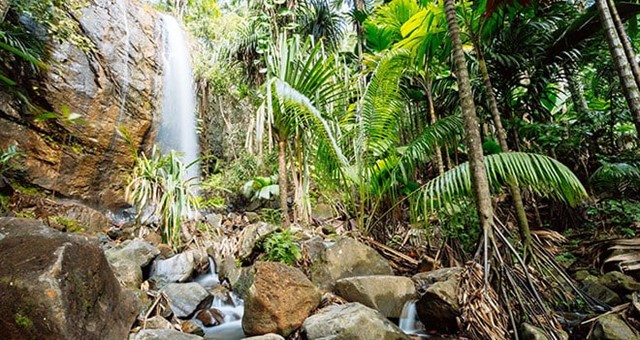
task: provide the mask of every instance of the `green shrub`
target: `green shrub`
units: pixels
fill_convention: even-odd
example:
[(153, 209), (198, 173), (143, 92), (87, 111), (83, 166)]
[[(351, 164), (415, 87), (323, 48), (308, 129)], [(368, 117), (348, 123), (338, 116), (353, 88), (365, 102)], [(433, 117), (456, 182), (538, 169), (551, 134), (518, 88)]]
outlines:
[(128, 185), (126, 189), (126, 199), (136, 208), (138, 223), (146, 210), (151, 209), (154, 217), (158, 219), (162, 225), (162, 233), (163, 241), (175, 248), (181, 246), (181, 227), (183, 222), (193, 215), (198, 206), (198, 202), (194, 194), (194, 187), (187, 178), (187, 168), (173, 151), (163, 157), (155, 145), (148, 159), (144, 154), (136, 158), (136, 162)]
[(262, 242), (262, 247), (266, 255), (265, 258), (269, 261), (281, 262), (290, 265), (295, 264), (302, 256), (300, 247), (295, 236), (288, 230), (272, 233)]

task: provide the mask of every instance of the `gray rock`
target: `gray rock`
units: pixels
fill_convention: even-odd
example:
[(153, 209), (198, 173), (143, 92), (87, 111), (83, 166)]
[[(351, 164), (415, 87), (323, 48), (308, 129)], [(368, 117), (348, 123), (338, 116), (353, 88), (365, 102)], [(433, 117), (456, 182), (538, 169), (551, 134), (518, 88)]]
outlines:
[(160, 251), (154, 246), (148, 243), (138, 239), (127, 240), (115, 247), (107, 250), (105, 254), (110, 263), (120, 261), (127, 261), (135, 263), (139, 267), (143, 267), (149, 264), (154, 258), (160, 254)]
[(610, 289), (603, 285), (598, 282), (598, 278), (592, 275), (583, 280), (583, 290), (590, 296), (594, 298), (611, 306), (615, 306), (621, 303), (621, 299), (620, 296)]
[(302, 247), (306, 249), (309, 256), (312, 260), (312, 261), (323, 252), (326, 248), (323, 238), (319, 236), (315, 236), (307, 240), (302, 243)]
[(212, 227), (210, 228), (216, 229), (220, 228), (222, 226), (223, 216), (220, 214), (209, 214), (205, 216), (205, 218), (206, 222)]
[(635, 292), (640, 290), (640, 284), (632, 277), (616, 271), (612, 271), (607, 273), (598, 279), (598, 282), (606, 287), (619, 294), (623, 295)]
[(312, 209), (312, 216), (317, 219), (323, 221), (333, 218), (334, 214), (333, 208), (329, 205), (324, 203), (319, 203), (314, 207)]
[(157, 315), (146, 320), (146, 322), (142, 321), (140, 323), (144, 325), (142, 326), (146, 329), (169, 329), (169, 330), (173, 329), (173, 325), (167, 320), (161, 316)]
[(322, 309), (304, 321), (302, 331), (304, 336), (310, 340), (320, 339), (325, 340), (337, 340), (341, 339), (360, 340), (382, 339), (389, 340), (399, 339), (406, 340), (410, 338), (405, 334), (395, 325), (378, 312), (359, 303), (350, 303), (342, 305), (333, 305)]
[(262, 240), (267, 236), (278, 229), (278, 227), (274, 225), (267, 223), (263, 222), (260, 222), (249, 225), (243, 230), (242, 235), (239, 241), (239, 251), (238, 253), (239, 259), (243, 260), (249, 257), (252, 253), (254, 249), (259, 243)]
[(3, 339), (77, 339), (88, 338), (121, 339), (126, 338), (137, 314), (137, 302), (132, 296), (122, 290), (111, 270), (102, 250), (96, 242), (80, 236), (56, 231), (35, 220), (8, 218), (0, 218), (0, 233), (5, 236), (0, 242), (0, 302), (0, 328)]
[(528, 323), (523, 323), (521, 326), (520, 338), (524, 340), (547, 340), (549, 339), (545, 331), (538, 327), (532, 325)]
[(148, 265), (152, 259), (156, 257), (160, 252), (157, 248), (150, 244), (140, 240), (136, 239), (134, 240), (128, 240), (113, 248), (109, 249), (105, 252), (106, 257), (114, 273), (123, 286), (131, 288), (139, 288), (143, 278), (142, 267)]
[(188, 283), (172, 283), (168, 284), (163, 288), (163, 292), (167, 295), (170, 307), (176, 317), (183, 318), (188, 318), (194, 314), (198, 310), (207, 308), (210, 306), (213, 297), (200, 285), (194, 282)]
[(249, 337), (243, 339), (245, 340), (284, 340), (285, 338), (277, 334), (269, 333), (270, 334), (264, 334), (264, 335)]
[(594, 327), (592, 335), (592, 339), (597, 340), (638, 340), (640, 337), (618, 316), (614, 314), (608, 314), (598, 319)]
[(343, 278), (374, 275), (393, 275), (393, 271), (388, 262), (373, 249), (353, 239), (344, 237), (340, 239), (333, 245), (327, 248), (316, 257), (311, 267), (311, 279), (319, 288), (331, 291), (334, 287), (336, 281)]
[(409, 300), (416, 298), (416, 292), (414, 284), (410, 278), (397, 276), (364, 276), (341, 279), (336, 282), (335, 290), (338, 295), (350, 302), (358, 302), (366, 306), (376, 310), (386, 317), (391, 318), (400, 318), (405, 303)]
[(194, 258), (194, 254), (191, 252), (183, 252), (165, 260), (161, 259), (156, 260), (153, 265), (153, 273), (152, 278), (158, 286), (162, 286), (167, 283), (184, 282), (188, 280), (193, 273), (196, 266), (196, 262)]
[(138, 332), (133, 340), (191, 340), (204, 339), (200, 336), (183, 333), (176, 330), (156, 329), (146, 329)]

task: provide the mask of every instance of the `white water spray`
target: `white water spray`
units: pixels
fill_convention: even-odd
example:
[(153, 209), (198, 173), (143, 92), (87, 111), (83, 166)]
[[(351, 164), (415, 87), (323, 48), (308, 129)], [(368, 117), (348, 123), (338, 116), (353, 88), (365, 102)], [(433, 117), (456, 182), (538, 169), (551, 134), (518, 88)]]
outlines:
[[(196, 127), (196, 101), (190, 55), (186, 37), (176, 19), (168, 15), (162, 15), (164, 30), (164, 53), (163, 57), (164, 65), (164, 86), (162, 116), (157, 140), (164, 153), (174, 150), (180, 153), (183, 163), (188, 164), (199, 158), (199, 148)], [(200, 175), (199, 165), (195, 164), (188, 169), (188, 178), (196, 177)]]

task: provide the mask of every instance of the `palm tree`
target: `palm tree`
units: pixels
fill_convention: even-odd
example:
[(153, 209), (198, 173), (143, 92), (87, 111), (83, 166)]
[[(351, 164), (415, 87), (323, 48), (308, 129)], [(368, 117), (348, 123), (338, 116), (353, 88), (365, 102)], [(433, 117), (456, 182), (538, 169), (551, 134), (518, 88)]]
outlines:
[[(290, 39), (282, 36), (277, 44), (272, 44), (267, 58), (268, 78), (264, 86), (265, 101), (258, 111), (256, 121), (258, 140), (262, 139), (264, 125), (269, 129), (269, 136), (274, 135), (278, 145), (278, 180), (280, 188), (280, 202), (283, 226), (289, 226), (287, 196), (287, 163), (288, 144), (293, 140), (296, 153), (295, 159), (301, 164), (304, 150), (302, 144), (305, 138), (320, 138), (335, 147), (331, 150), (338, 150), (332, 130), (325, 119), (325, 114), (330, 104), (337, 105), (348, 92), (343, 90), (342, 84), (336, 81), (334, 65), (334, 59), (324, 56), (321, 40), (313, 47), (309, 38), (302, 44), (298, 35)], [(299, 208), (303, 208), (300, 202), (296, 202)], [(338, 153), (337, 159), (345, 158)], [(292, 160), (292, 171), (295, 165)]]
[(458, 83), (461, 109), (464, 122), (465, 137), (469, 158), (469, 167), (471, 174), (472, 191), (474, 197), (480, 225), (484, 234), (485, 242), (492, 236), (493, 214), (493, 208), (491, 204), (491, 199), (488, 180), (483, 155), (482, 144), (469, 76), (463, 51), (454, 0), (445, 0), (444, 5), (453, 54), (454, 68)]
[(603, 30), (617, 71), (619, 76), (623, 91), (625, 97), (631, 113), (638, 133), (638, 138), (640, 138), (640, 90), (634, 76), (630, 62), (622, 43), (620, 35), (617, 31), (609, 4), (606, 0), (596, 0), (599, 15)]

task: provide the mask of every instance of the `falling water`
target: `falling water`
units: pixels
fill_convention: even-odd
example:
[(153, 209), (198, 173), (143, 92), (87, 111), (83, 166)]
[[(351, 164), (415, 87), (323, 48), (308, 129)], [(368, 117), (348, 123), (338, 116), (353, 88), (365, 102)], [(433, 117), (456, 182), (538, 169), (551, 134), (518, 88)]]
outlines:
[(416, 304), (417, 300), (413, 299), (406, 302), (403, 308), (401, 316), (399, 322), (399, 328), (406, 333), (409, 334), (415, 333), (421, 330), (422, 327), (417, 315)]
[(121, 0), (119, 3), (123, 14), (124, 30), (125, 30), (123, 38), (125, 47), (123, 51), (123, 58), (122, 56), (123, 64), (123, 80), (121, 86), (121, 96), (120, 111), (117, 124), (118, 124), (122, 114), (125, 109), (126, 98), (130, 83), (129, 58), (130, 50), (131, 46), (130, 39), (130, 33), (128, 15), (128, 0)]
[[(157, 141), (164, 152), (174, 150), (180, 153), (185, 164), (189, 164), (198, 158), (199, 150), (196, 128), (196, 101), (190, 56), (186, 37), (176, 19), (168, 15), (162, 15), (164, 26), (165, 52), (163, 56), (164, 66), (164, 93), (162, 115)], [(195, 165), (188, 169), (188, 178), (199, 176), (199, 167)]]

